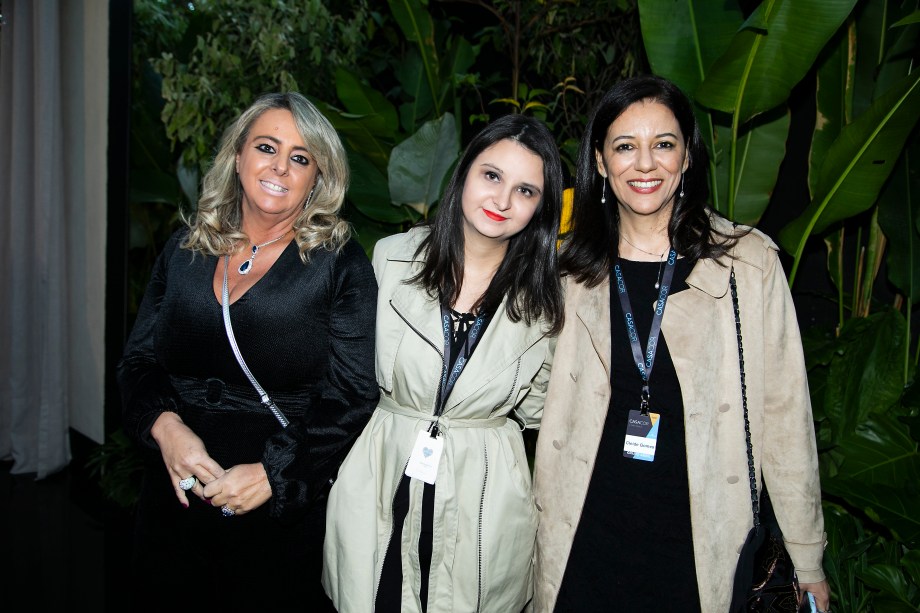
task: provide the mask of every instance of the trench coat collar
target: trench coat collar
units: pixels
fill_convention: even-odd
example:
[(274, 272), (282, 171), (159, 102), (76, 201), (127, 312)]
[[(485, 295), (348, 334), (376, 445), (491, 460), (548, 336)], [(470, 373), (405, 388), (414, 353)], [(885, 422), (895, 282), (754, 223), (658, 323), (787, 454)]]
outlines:
[(585, 327), (591, 340), (592, 346), (603, 366), (609, 381), (611, 374), (611, 368), (610, 363), (612, 346), (611, 341), (610, 288), (610, 279), (608, 275), (595, 288), (589, 289), (582, 285), (569, 280), (566, 291), (572, 294), (571, 302), (567, 302), (567, 309), (569, 304), (574, 306), (576, 315)]
[[(506, 310), (507, 295), (505, 296), (490, 321), (484, 335), (478, 344), (473, 357), (460, 375), (450, 395), (445, 411), (450, 410), (488, 383), (517, 360), (546, 334), (545, 324), (542, 320), (529, 326), (520, 321), (515, 323), (509, 319)], [(443, 364), (444, 338), (441, 326), (441, 315), (438, 300), (422, 291), (417, 285), (403, 283), (393, 294), (389, 304), (406, 323), (412, 332), (418, 334), (436, 350), (436, 356), (417, 356), (422, 360), (433, 359)]]

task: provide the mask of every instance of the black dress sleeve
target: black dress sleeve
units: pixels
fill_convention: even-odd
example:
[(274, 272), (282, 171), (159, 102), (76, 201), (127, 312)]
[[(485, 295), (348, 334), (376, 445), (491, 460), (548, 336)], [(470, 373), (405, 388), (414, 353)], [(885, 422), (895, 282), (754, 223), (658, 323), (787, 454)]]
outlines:
[(158, 322), (160, 304), (166, 292), (169, 264), (187, 231), (183, 229), (173, 234), (156, 260), (133, 328), (122, 357), (117, 366), (116, 375), (122, 398), (123, 426), (128, 437), (147, 449), (159, 449), (150, 434), (151, 427), (159, 415), (167, 411), (178, 412), (181, 401), (178, 394), (170, 382), (166, 371), (157, 360), (154, 348), (154, 331)]
[(318, 396), (303, 420), (297, 420), (268, 440), (262, 460), (273, 492), (269, 505), (270, 514), (275, 517), (286, 517), (315, 503), (325, 495), (335, 478), (339, 467), (358, 435), (369, 420), (379, 398), (375, 375), (375, 328), (377, 285), (370, 262), (358, 243), (351, 240), (335, 258), (329, 324), (330, 336), (327, 372)]

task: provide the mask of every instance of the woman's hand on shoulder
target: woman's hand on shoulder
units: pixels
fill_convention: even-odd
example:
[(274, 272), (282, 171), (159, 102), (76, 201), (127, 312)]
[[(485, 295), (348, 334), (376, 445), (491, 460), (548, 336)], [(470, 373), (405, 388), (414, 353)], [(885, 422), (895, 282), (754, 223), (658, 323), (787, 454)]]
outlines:
[(227, 469), (221, 477), (210, 483), (204, 489), (203, 494), (213, 506), (228, 507), (237, 515), (242, 515), (259, 507), (269, 500), (272, 494), (271, 487), (264, 466), (260, 463), (237, 465)]
[[(172, 481), (176, 497), (183, 506), (187, 508), (189, 503), (187, 495), (188, 491), (205, 501), (203, 492), (205, 485), (222, 476), (225, 471), (217, 462), (210, 457), (203, 442), (182, 420), (177, 413), (164, 412), (156, 420), (151, 429), (151, 434), (159, 446), (163, 460)], [(186, 490), (182, 487), (183, 483), (192, 483), (192, 487)]]

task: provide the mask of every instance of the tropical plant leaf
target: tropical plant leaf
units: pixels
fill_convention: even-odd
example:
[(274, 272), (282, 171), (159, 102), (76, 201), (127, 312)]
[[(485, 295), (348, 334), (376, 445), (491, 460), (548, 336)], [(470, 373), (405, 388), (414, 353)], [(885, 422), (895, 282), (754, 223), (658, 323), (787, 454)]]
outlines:
[(826, 236), (824, 240), (827, 250), (827, 270), (829, 278), (837, 290), (838, 314), (838, 325), (842, 326), (844, 321), (843, 305), (844, 297), (844, 229), (842, 228), (837, 232), (831, 233)]
[[(784, 109), (759, 118), (738, 138), (735, 174), (735, 195), (733, 221), (753, 226), (757, 224), (770, 202), (782, 162), (786, 153), (786, 143), (790, 122), (790, 113)], [(717, 164), (717, 181), (720, 193), (728, 194), (729, 164), (728, 156), (719, 156)], [(719, 143), (728, 142), (731, 138), (731, 130), (726, 127), (717, 127), (717, 139)]]
[(815, 99), (816, 103), (815, 126), (809, 155), (808, 176), (810, 194), (814, 196), (820, 176), (820, 169), (829, 149), (851, 117), (856, 50), (856, 38), (850, 34), (855, 27), (851, 24), (837, 33), (822, 54), (817, 70)]
[(400, 105), (399, 112), (402, 128), (407, 133), (413, 133), (424, 118), (434, 110), (434, 103), (421, 60), (420, 56), (415, 50), (411, 50), (395, 69), (396, 76), (405, 93), (409, 96), (410, 101)]
[(435, 105), (435, 115), (440, 115), (439, 99), (437, 86), (440, 82), (438, 71), (439, 62), (434, 37), (434, 29), (430, 15), (426, 9), (419, 0), (388, 0), (391, 11), (407, 40), (417, 44), (431, 98)]
[(906, 492), (903, 486), (883, 486), (867, 487), (865, 483), (859, 480), (837, 478), (831, 479), (822, 479), (822, 487), (825, 492), (843, 498), (849, 504), (862, 511), (882, 528), (889, 530), (901, 541), (910, 542), (920, 537), (920, 518), (916, 511), (920, 506), (920, 496), (915, 492)]
[[(643, 42), (653, 73), (673, 81), (691, 98), (712, 65), (726, 49), (743, 21), (743, 14), (736, 2), (710, 2), (695, 0), (639, 0), (638, 4)], [(709, 111), (695, 104), (695, 110), (703, 139), (710, 157), (710, 174), (712, 178), (711, 199), (714, 208), (724, 213), (722, 191), (716, 179), (718, 154), (717, 149), (726, 142), (717, 143), (715, 122)]]
[(857, 577), (871, 587), (900, 600), (906, 604), (910, 604), (909, 585), (899, 567), (889, 564), (874, 564), (857, 572)]
[(406, 214), (400, 207), (392, 205), (388, 197), (389, 190), (386, 176), (381, 172), (369, 161), (361, 155), (350, 153), (349, 160), (351, 171), (351, 181), (348, 192), (348, 198), (361, 213), (376, 221), (387, 223), (402, 223), (408, 220)]
[(697, 100), (704, 106), (729, 113), (736, 113), (742, 124), (758, 114), (778, 106), (788, 99), (792, 89), (812, 67), (819, 53), (852, 10), (857, 0), (763, 0), (710, 71), (696, 93)]
[(671, 80), (689, 95), (693, 94), (706, 75), (708, 69), (727, 47), (743, 21), (743, 15), (736, 2), (710, 2), (695, 0), (639, 0), (638, 4), (643, 41), (652, 71), (656, 74)]
[(902, 315), (890, 308), (867, 317), (848, 320), (842, 329), (838, 342), (836, 355), (832, 359), (823, 402), (825, 415), (832, 421), (835, 440), (840, 440), (850, 435), (872, 414), (881, 412), (896, 404), (903, 390), (900, 367), (901, 346), (905, 341), (906, 324)]
[(912, 579), (915, 584), (920, 585), (920, 549), (913, 549), (906, 552), (900, 561), (901, 565)]
[(920, 518), (916, 511), (920, 506), (920, 492), (917, 479), (920, 475), (920, 456), (917, 452), (917, 443), (907, 434), (907, 428), (896, 419), (885, 415), (875, 415), (858, 426), (852, 434), (841, 440), (834, 452), (838, 457), (837, 473), (833, 475), (822, 474), (822, 488), (829, 494), (841, 497), (856, 508), (864, 510), (866, 514), (881, 526), (889, 530), (901, 541), (909, 543), (920, 536)]
[(918, 484), (920, 484), (920, 457), (917, 442), (912, 439), (906, 426), (896, 418), (886, 415), (875, 415), (859, 425), (854, 433), (840, 440), (837, 451), (843, 458), (838, 467), (837, 478), (859, 481), (871, 488), (881, 485), (911, 489), (909, 484), (913, 484), (914, 495), (918, 494)]
[(459, 152), (459, 138), (453, 116), (448, 113), (438, 119), (427, 122), (414, 134), (393, 149), (388, 170), (390, 197), (394, 204), (406, 204), (425, 216), (429, 207), (440, 198), (442, 185)]
[(920, 140), (916, 139), (905, 149), (879, 199), (879, 222), (888, 240), (887, 262), (888, 280), (913, 304), (920, 300), (920, 221)]
[(920, 10), (915, 10), (914, 12), (900, 20), (892, 24), (891, 28), (905, 26), (911, 24), (920, 23)]
[(904, 79), (891, 91), (874, 103), (868, 111), (844, 128), (830, 149), (823, 165), (815, 197), (803, 213), (780, 231), (779, 238), (780, 244), (795, 257), (789, 277), (792, 285), (807, 237), (821, 232), (832, 223), (851, 217), (868, 209), (876, 200), (880, 189), (892, 171), (902, 148), (918, 119), (917, 106), (920, 102), (920, 70)]
[(359, 78), (342, 68), (336, 70), (336, 93), (348, 113), (356, 117), (366, 118), (365, 127), (376, 136), (392, 138), (398, 128), (396, 111), (393, 106), (384, 95), (361, 82)]

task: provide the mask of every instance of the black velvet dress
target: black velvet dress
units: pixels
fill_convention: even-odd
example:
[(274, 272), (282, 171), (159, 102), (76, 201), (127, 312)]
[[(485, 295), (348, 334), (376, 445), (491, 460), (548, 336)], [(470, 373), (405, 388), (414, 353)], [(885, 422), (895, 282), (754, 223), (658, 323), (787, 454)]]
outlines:
[[(589, 488), (556, 604), (557, 613), (624, 611), (691, 613), (700, 609), (693, 553), (682, 399), (680, 387), (663, 333), (659, 339), (650, 382), (650, 411), (661, 415), (654, 461), (650, 462), (623, 457), (628, 411), (639, 408), (642, 379), (634, 362), (615, 279), (611, 279), (611, 400)], [(653, 287), (660, 270), (659, 263), (620, 261), (644, 355), (654, 313), (652, 307), (659, 292)], [(692, 267), (686, 259), (678, 259), (672, 284), (672, 294), (687, 288), (686, 279)]]
[[(186, 230), (175, 233), (158, 259), (117, 374), (123, 397), (124, 430), (145, 452), (145, 474), (137, 514), (134, 550), (135, 600), (125, 610), (161, 610), (198, 605), (223, 610), (331, 611), (320, 582), (325, 521), (325, 496), (342, 460), (379, 400), (374, 371), (374, 334), (377, 284), (369, 260), (356, 241), (349, 242), (339, 253), (316, 249), (305, 266), (293, 240), (266, 274), (231, 306), (231, 319), (239, 348), (253, 374), (291, 423), (285, 430), (262, 404), (235, 358), (225, 332), (220, 303), (213, 290), (215, 267), (224, 265), (222, 258), (208, 257), (179, 248)], [(209, 454), (223, 467), (262, 462), (273, 493), (263, 506), (247, 514), (224, 518), (219, 509), (189, 495), (190, 508), (181, 507), (149, 428), (163, 411), (175, 411), (204, 442)]]

